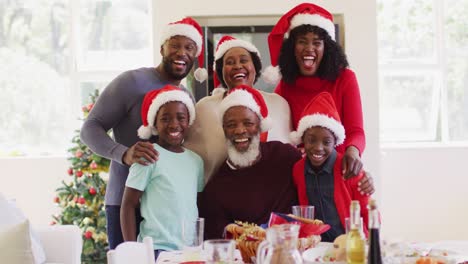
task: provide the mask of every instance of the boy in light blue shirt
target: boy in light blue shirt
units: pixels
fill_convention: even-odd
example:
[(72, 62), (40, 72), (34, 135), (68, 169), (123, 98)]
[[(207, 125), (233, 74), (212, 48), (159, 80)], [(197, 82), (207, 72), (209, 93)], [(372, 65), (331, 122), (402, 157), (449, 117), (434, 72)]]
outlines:
[[(159, 159), (156, 163), (145, 166), (136, 163), (131, 166), (127, 180), (122, 202), (121, 219), (123, 236), (125, 241), (142, 241), (143, 237), (150, 236), (153, 240), (156, 258), (160, 251), (173, 250), (179, 249), (182, 244), (182, 221), (194, 221), (198, 218), (197, 199), (197, 193), (203, 190), (203, 161), (198, 155), (182, 146), (188, 127), (193, 124), (195, 117), (195, 108), (190, 95), (176, 87), (168, 85), (162, 89), (151, 91), (144, 96), (141, 113), (143, 124), (138, 131), (139, 138), (148, 139), (153, 135), (158, 135), (154, 148), (159, 152)], [(136, 235), (134, 211), (141, 201), (140, 211), (144, 220), (140, 224), (140, 233)]]

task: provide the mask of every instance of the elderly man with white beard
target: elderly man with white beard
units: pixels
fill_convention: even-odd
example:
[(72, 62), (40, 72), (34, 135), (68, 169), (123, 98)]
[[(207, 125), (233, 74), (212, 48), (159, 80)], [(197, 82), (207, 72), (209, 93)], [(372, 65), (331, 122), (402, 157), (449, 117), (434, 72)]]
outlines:
[(228, 157), (226, 161), (207, 183), (199, 201), (200, 216), (205, 218), (205, 237), (209, 239), (222, 237), (224, 228), (228, 224), (237, 220), (257, 224), (267, 223), (271, 212), (289, 213), (292, 205), (297, 204), (297, 194), (292, 177), (292, 167), (301, 157), (301, 153), (296, 148), (289, 144), (285, 144), (278, 141), (264, 142), (260, 143), (260, 133), (268, 130), (269, 125), (268, 110), (261, 94), (256, 89), (243, 85), (231, 90), (221, 103), (220, 107), (223, 129), (225, 134), (228, 151)]

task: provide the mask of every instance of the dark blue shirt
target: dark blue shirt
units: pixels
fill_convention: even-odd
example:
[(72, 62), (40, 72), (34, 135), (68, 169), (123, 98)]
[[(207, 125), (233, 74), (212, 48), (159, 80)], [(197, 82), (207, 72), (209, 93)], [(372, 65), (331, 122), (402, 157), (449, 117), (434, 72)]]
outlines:
[(331, 229), (322, 235), (322, 241), (327, 242), (333, 242), (336, 237), (344, 233), (344, 229), (337, 211), (334, 200), (334, 174), (333, 170), (337, 155), (336, 150), (333, 151), (318, 172), (313, 170), (309, 159), (306, 159), (304, 176), (305, 175), (306, 190), (309, 204), (315, 206), (315, 219), (320, 219), (325, 223), (330, 225)]

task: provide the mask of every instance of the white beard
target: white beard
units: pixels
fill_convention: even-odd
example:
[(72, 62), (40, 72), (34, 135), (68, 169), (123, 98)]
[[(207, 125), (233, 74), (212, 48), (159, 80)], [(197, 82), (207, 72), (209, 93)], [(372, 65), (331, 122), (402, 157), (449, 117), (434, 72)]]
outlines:
[(256, 161), (260, 154), (260, 137), (261, 136), (257, 135), (253, 137), (251, 142), (248, 148), (245, 152), (239, 152), (230, 140), (226, 140), (228, 153), (228, 159), (234, 166), (242, 168), (248, 167)]

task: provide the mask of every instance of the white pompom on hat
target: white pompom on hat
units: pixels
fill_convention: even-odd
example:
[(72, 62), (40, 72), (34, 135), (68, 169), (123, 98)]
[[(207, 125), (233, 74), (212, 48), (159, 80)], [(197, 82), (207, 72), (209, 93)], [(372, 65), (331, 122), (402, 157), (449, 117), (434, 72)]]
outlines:
[(280, 80), (281, 80), (282, 76), (280, 72), (279, 66), (272, 66), (270, 65), (269, 67), (268, 65), (262, 73), (261, 76), (264, 81), (269, 84), (276, 85), (277, 85)]
[(310, 3), (303, 3), (298, 5), (283, 15), (278, 21), (268, 36), (268, 41), (270, 53), (271, 63), (274, 67), (278, 65), (278, 60), (283, 40), (289, 38), (289, 32), (296, 27), (303, 25), (310, 25), (317, 26), (325, 30), (334, 41), (335, 39), (335, 27), (332, 14), (325, 9), (317, 5)]
[(335, 146), (337, 146), (343, 143), (345, 139), (345, 130), (342, 124), (333, 99), (330, 93), (326, 92), (322, 92), (315, 96), (309, 103), (304, 110), (298, 124), (297, 131), (291, 132), (290, 134), (290, 138), (293, 143), (297, 145), (301, 143), (304, 132), (309, 128), (318, 126), (329, 129), (334, 135), (336, 139)]
[(138, 136), (143, 139), (149, 139), (153, 135), (157, 135), (157, 131), (154, 126), (154, 122), (157, 114), (161, 106), (169, 102), (174, 102), (174, 101), (183, 103), (186, 107), (188, 111), (189, 115), (189, 125), (192, 125), (196, 117), (195, 110), (194, 102), (190, 96), (187, 92), (176, 87), (171, 85), (167, 85), (162, 88), (150, 91), (145, 96), (142, 103), (141, 112), (142, 124), (138, 130)]
[(268, 108), (264, 99), (261, 93), (257, 90), (247, 85), (240, 85), (229, 90), (227, 96), (221, 101), (219, 110), (220, 112), (221, 124), (225, 113), (229, 108), (236, 106), (243, 106), (248, 108), (258, 115), (260, 119), (261, 132), (265, 132), (272, 128), (272, 121), (268, 114)]
[(194, 76), (197, 81), (202, 82), (206, 80), (208, 76), (206, 69), (202, 68), (204, 61), (203, 35), (202, 30), (200, 26), (194, 19), (190, 17), (186, 17), (179, 21), (173, 22), (168, 24), (163, 30), (160, 41), (162, 46), (170, 38), (178, 35), (180, 36), (184, 36), (191, 39), (196, 43), (197, 49), (196, 55), (198, 58), (198, 63), (200, 68), (196, 69), (194, 73)]

